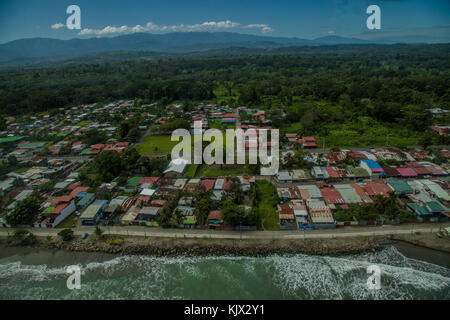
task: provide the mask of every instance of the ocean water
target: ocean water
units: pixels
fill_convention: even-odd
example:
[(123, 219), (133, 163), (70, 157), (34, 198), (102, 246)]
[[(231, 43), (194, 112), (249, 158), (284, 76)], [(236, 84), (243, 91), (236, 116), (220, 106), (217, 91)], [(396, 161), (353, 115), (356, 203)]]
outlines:
[[(0, 257), (0, 299), (183, 299), (230, 299), (234, 300), (255, 299), (450, 299), (450, 269), (421, 261), (407, 258), (393, 247), (387, 247), (380, 252), (340, 257), (326, 256), (313, 256), (301, 254), (291, 255), (276, 255), (265, 257), (197, 257), (116, 256), (81, 253), (53, 252), (49, 251), (28, 252)], [(81, 290), (68, 290), (66, 284), (68, 276), (65, 269), (69, 265), (78, 265), (81, 269)], [(367, 266), (377, 264), (381, 270), (381, 290), (369, 290), (366, 284), (368, 277)]]

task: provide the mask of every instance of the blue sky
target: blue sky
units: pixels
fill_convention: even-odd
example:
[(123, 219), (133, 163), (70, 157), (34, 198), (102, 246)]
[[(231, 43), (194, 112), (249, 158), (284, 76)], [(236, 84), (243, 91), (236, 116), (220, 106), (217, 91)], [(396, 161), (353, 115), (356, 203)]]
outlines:
[[(317, 0), (278, 0), (274, 1), (260, 0), (166, 0), (162, 1), (144, 0), (69, 0), (0, 0), (0, 43), (22, 38), (41, 37), (68, 39), (77, 37), (84, 38), (98, 36), (112, 36), (134, 32), (138, 30), (157, 33), (173, 31), (228, 31), (275, 36), (285, 36), (311, 39), (329, 35), (352, 36), (371, 39), (381, 33), (403, 36), (418, 34), (425, 36), (439, 32), (450, 38), (450, 0)], [(371, 3), (381, 7), (382, 31), (369, 31), (366, 27), (366, 9)], [(76, 4), (81, 8), (82, 30), (69, 30), (62, 26), (67, 20), (66, 8), (72, 4)], [(120, 26), (127, 26), (119, 31)]]

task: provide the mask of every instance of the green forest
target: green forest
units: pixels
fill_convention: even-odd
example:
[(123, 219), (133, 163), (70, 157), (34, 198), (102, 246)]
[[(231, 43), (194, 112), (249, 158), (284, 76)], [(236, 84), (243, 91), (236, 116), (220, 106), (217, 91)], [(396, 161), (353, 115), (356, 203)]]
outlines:
[[(357, 142), (363, 131), (372, 130), (371, 135), (363, 138), (358, 144), (380, 144), (391, 137), (391, 144), (408, 144), (429, 139), (424, 129), (434, 122), (448, 122), (448, 119), (433, 120), (426, 109), (437, 107), (445, 109), (450, 108), (450, 44), (437, 45), (353, 45), (327, 46), (312, 48), (305, 47), (243, 52), (234, 49), (229, 55), (225, 49), (221, 52), (184, 55), (147, 61), (135, 60), (115, 62), (83, 63), (81, 58), (77, 64), (40, 68), (7, 69), (0, 72), (0, 110), (5, 115), (35, 113), (82, 104), (137, 98), (144, 103), (158, 102), (163, 106), (172, 102), (209, 102), (266, 109), (274, 127), (279, 127), (285, 130), (327, 137), (336, 133), (329, 143), (339, 145), (342, 141)], [(288, 114), (282, 118), (280, 109)]]

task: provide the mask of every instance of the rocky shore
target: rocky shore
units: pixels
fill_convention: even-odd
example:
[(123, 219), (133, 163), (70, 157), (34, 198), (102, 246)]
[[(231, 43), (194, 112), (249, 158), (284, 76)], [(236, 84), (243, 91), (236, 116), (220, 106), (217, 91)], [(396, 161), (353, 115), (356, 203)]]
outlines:
[[(78, 252), (95, 252), (122, 255), (137, 254), (164, 256), (186, 255), (205, 256), (213, 255), (220, 256), (228, 255), (247, 256), (265, 256), (275, 254), (293, 254), (300, 253), (318, 255), (333, 255), (356, 254), (364, 252), (373, 252), (381, 249), (391, 241), (387, 238), (360, 237), (340, 239), (317, 239), (295, 240), (228, 240), (196, 239), (128, 238), (115, 239), (114, 243), (107, 239), (98, 237), (87, 240), (76, 239), (69, 242), (39, 240), (30, 247)], [(0, 243), (4, 246), (20, 246), (20, 244), (11, 239), (3, 239)]]

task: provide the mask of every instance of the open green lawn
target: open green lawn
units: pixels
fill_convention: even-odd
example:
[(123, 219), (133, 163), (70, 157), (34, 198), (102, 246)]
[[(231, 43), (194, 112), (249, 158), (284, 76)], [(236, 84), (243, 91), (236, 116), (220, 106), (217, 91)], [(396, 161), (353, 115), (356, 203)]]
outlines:
[[(354, 147), (403, 147), (420, 145), (421, 134), (412, 134), (403, 129), (393, 128), (389, 128), (378, 125), (375, 125), (370, 128), (365, 128), (362, 130), (357, 130), (354, 128), (346, 128), (345, 126), (332, 128), (329, 132), (325, 140), (325, 148), (340, 147), (345, 147), (349, 148)], [(323, 138), (320, 136), (316, 136), (318, 146), (323, 147)]]
[(274, 185), (265, 180), (260, 180), (256, 182), (259, 189), (260, 194), (260, 198), (259, 209), (261, 213), (261, 217), (264, 229), (273, 231), (274, 230), (280, 230), (279, 221), (279, 217), (276, 208), (278, 201), (278, 197), (276, 191), (276, 189)]
[(189, 165), (185, 173), (184, 172), (184, 177), (187, 178), (192, 178), (194, 177), (198, 167), (198, 165)]
[(150, 136), (145, 138), (143, 142), (139, 145), (138, 145), (137, 149), (140, 154), (151, 154), (164, 153), (169, 154), (172, 152), (172, 148), (179, 143), (175, 141), (171, 141), (171, 136)]
[(200, 169), (197, 172), (196, 177), (208, 177), (231, 176), (236, 176), (244, 174), (249, 176), (251, 173), (249, 169), (246, 165), (223, 165), (222, 169), (219, 165), (214, 165), (210, 166), (206, 165), (202, 165)]

